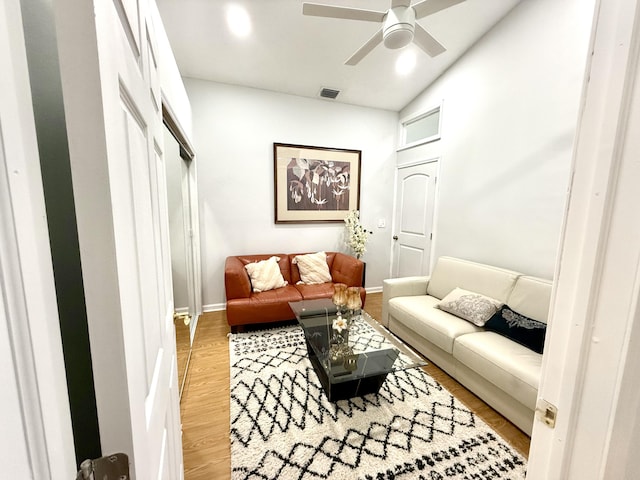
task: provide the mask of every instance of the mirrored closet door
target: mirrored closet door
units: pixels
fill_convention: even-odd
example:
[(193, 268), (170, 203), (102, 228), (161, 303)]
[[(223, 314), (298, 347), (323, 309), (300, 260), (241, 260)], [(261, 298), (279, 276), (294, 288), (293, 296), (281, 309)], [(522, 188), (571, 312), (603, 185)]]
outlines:
[(197, 241), (197, 198), (195, 182), (195, 165), (191, 154), (177, 141), (169, 126), (165, 130), (165, 159), (170, 238), (174, 308), (174, 321), (176, 332), (176, 344), (178, 371), (178, 383), (181, 398), (185, 383), (198, 317), (201, 312), (199, 272), (199, 245)]

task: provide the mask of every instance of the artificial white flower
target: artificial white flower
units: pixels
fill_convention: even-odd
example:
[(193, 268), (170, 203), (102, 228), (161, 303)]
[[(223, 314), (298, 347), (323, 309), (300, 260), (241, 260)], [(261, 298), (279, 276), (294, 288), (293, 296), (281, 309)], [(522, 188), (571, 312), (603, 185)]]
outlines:
[(343, 330), (347, 329), (347, 322), (341, 317), (343, 316), (338, 316), (337, 318), (333, 320), (333, 324), (332, 325), (334, 330), (337, 330), (340, 334)]

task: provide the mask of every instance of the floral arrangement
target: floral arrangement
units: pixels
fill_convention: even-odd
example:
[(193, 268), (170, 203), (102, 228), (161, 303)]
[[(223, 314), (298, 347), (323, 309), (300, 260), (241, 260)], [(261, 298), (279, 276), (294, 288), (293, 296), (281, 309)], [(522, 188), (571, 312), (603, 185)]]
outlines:
[(358, 259), (364, 254), (366, 250), (365, 246), (368, 239), (369, 232), (364, 228), (360, 222), (360, 215), (358, 210), (351, 210), (344, 220), (346, 227), (346, 244)]

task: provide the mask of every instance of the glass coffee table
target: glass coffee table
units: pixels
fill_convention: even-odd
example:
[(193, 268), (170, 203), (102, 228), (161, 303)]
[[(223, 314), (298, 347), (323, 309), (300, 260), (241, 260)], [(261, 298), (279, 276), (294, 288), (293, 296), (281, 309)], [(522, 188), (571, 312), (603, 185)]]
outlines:
[(402, 370), (426, 365), (425, 361), (364, 311), (354, 317), (348, 330), (341, 333), (332, 327), (337, 315), (336, 308), (330, 299), (295, 301), (289, 304), (304, 332), (309, 358), (329, 400), (336, 401), (378, 392), (389, 373)]

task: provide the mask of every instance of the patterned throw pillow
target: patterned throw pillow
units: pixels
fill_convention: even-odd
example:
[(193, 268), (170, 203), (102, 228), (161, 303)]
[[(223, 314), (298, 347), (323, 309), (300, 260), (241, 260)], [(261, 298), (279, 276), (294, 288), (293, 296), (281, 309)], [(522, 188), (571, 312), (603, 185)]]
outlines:
[(485, 324), (485, 328), (490, 331), (493, 331), (510, 339), (538, 353), (543, 354), (544, 343), (546, 334), (546, 324), (517, 313), (505, 305)]
[(468, 291), (460, 288), (456, 288), (442, 299), (436, 306), (438, 308), (470, 322), (477, 326), (482, 327), (497, 311), (504, 304), (495, 299), (473, 292)]
[(257, 293), (274, 289), (286, 286), (287, 284), (283, 277), (278, 264), (280, 258), (272, 255), (269, 259), (257, 262), (250, 263), (244, 266), (250, 276), (253, 292)]
[(312, 254), (300, 255), (295, 257), (292, 263), (297, 265), (300, 273), (301, 281), (297, 283), (312, 284), (317, 284), (331, 282), (332, 280), (328, 266), (326, 253), (323, 251)]

